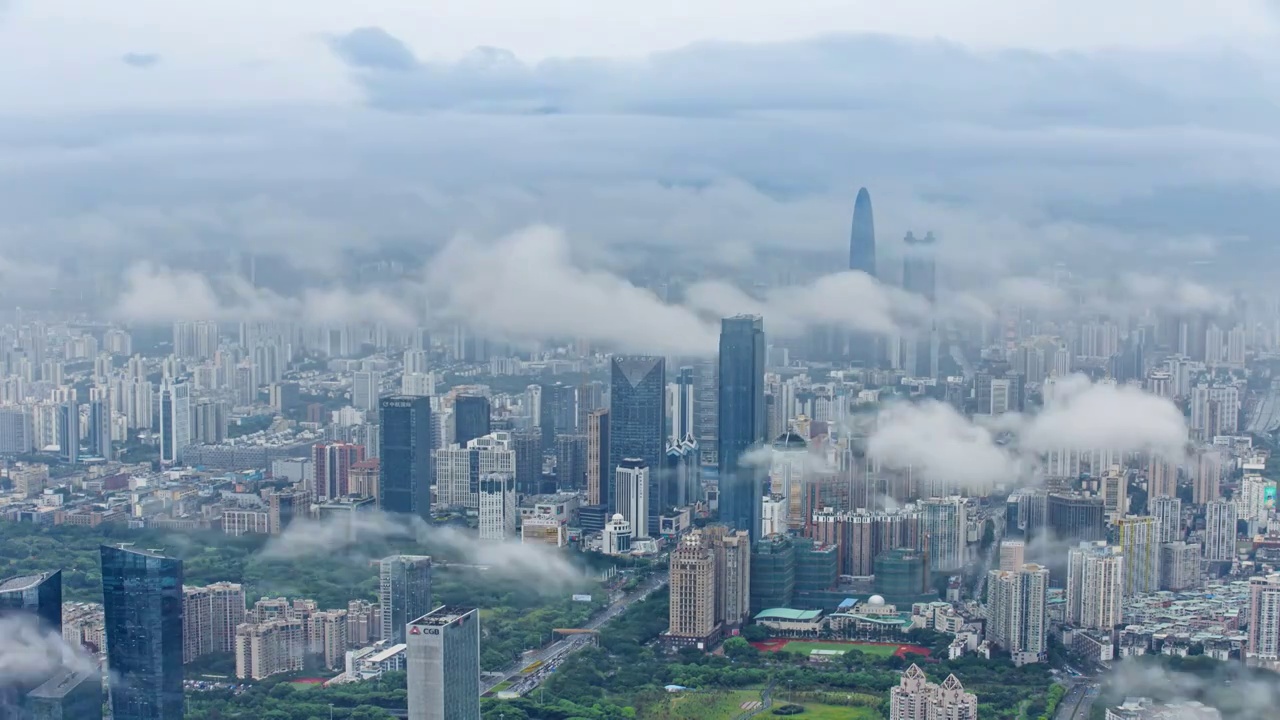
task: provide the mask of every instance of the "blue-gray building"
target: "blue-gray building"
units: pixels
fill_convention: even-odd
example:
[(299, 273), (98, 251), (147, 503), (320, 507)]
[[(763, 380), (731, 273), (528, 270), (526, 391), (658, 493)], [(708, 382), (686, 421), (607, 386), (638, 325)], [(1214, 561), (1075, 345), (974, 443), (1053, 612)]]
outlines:
[[(648, 356), (615, 356), (611, 363), (611, 383), (609, 439), (609, 471), (606, 480), (611, 483), (618, 466), (627, 458), (641, 459), (650, 470), (648, 523), (651, 536), (658, 535), (661, 513), (671, 505), (666, 492), (665, 474), (661, 470), (665, 464), (666, 454), (665, 431), (665, 403), (666, 383), (664, 358)], [(617, 502), (614, 492), (609, 491), (610, 512), (616, 512)]]
[(764, 382), (766, 348), (762, 317), (753, 315), (743, 315), (723, 319), (719, 348), (719, 455), (719, 512), (721, 521), (738, 530), (748, 531), (754, 543), (760, 533), (764, 468), (757, 466), (743, 466), (741, 461), (745, 453), (765, 442), (766, 420)]
[(15, 577), (0, 581), (0, 616), (19, 612), (28, 613), (37, 618), (44, 626), (61, 634), (62, 626), (62, 593), (61, 570), (51, 572)]
[(442, 606), (408, 623), (406, 641), (408, 720), (480, 720), (480, 619), (477, 609), (449, 606)]
[(101, 546), (104, 618), (113, 720), (180, 720), (183, 716), (183, 656), (184, 634), (182, 561), (149, 551), (123, 547)]
[(455, 442), (464, 448), (470, 440), (490, 434), (491, 430), (491, 405), (489, 399), (483, 396), (470, 396), (462, 395), (455, 398), (454, 405)]
[(876, 264), (876, 253), (874, 223), (871, 200), (868, 190), (864, 187), (859, 190), (856, 197), (850, 238), (849, 269), (864, 272), (873, 277), (877, 277)]
[(432, 445), (430, 397), (421, 396), (396, 396), (383, 397), (379, 402), (381, 425), (379, 456), (380, 464), (379, 486), (381, 507), (386, 512), (418, 515), (425, 518), (430, 514), (430, 488), (432, 481), (431, 453)]
[(101, 676), (95, 671), (87, 669), (62, 669), (45, 683), (30, 692), (26, 697), (26, 717), (30, 720), (103, 720), (103, 693)]

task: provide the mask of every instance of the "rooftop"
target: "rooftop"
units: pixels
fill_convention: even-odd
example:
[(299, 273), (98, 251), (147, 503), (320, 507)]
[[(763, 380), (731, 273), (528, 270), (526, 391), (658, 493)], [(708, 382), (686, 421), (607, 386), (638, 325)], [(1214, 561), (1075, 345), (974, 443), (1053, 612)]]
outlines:
[(469, 615), (478, 615), (478, 611), (474, 608), (458, 606), (441, 606), (414, 621), (409, 625), (426, 626), (442, 626), (450, 624)]
[(34, 587), (51, 576), (47, 573), (45, 574), (19, 576), (0, 581), (0, 592), (15, 592), (28, 589)]
[(822, 614), (822, 610), (802, 610), (787, 608), (771, 608), (763, 610), (755, 616), (754, 620), (771, 620), (804, 621), (813, 621), (818, 619)]

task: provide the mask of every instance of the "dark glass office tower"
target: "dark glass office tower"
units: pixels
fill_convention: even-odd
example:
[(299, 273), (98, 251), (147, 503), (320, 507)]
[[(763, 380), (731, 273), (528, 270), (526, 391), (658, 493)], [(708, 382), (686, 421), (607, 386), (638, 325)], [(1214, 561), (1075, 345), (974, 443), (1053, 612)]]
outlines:
[(860, 189), (856, 197), (850, 239), (849, 269), (864, 272), (876, 278), (876, 254), (874, 224), (871, 200), (868, 190), (864, 187)]
[(44, 626), (61, 634), (62, 626), (62, 595), (61, 570), (33, 575), (14, 577), (0, 582), (0, 616), (20, 612), (29, 613), (38, 618)]
[(379, 401), (381, 422), (380, 453), (380, 486), (381, 508), (386, 512), (427, 516), (430, 511), (430, 486), (432, 482), (431, 452), (432, 445), (430, 397), (418, 396), (387, 396)]
[(110, 683), (111, 708), (114, 720), (180, 720), (183, 716), (183, 657), (184, 635), (182, 562), (150, 551), (108, 546), (101, 546), (104, 618)]
[(577, 387), (557, 383), (541, 385), (541, 396), (540, 415), (538, 422), (541, 433), (543, 453), (554, 453), (556, 435), (574, 434), (576, 430), (577, 412)]
[(491, 408), (489, 399), (482, 396), (457, 396), (454, 403), (455, 441), (464, 448), (470, 440), (490, 434), (491, 430)]
[[(615, 357), (611, 361), (611, 381), (608, 482), (612, 482), (616, 468), (627, 458), (641, 459), (652, 470), (649, 481), (649, 533), (655, 537), (659, 531), (659, 516), (669, 506), (663, 474), (657, 470), (663, 467), (665, 458), (665, 403), (666, 383), (664, 358), (647, 356)], [(616, 498), (610, 497), (610, 512), (616, 512)]]
[(765, 441), (766, 425), (764, 382), (765, 362), (765, 341), (762, 317), (744, 315), (723, 319), (719, 350), (719, 511), (721, 521), (738, 530), (746, 530), (754, 542), (760, 535), (764, 467), (741, 467), (742, 455)]
[[(904, 239), (903, 288), (909, 292), (920, 296), (932, 303), (936, 301), (936, 239), (931, 232), (921, 238), (909, 231)], [(939, 368), (940, 338), (935, 320), (930, 319), (923, 326), (911, 329), (903, 338), (904, 350), (904, 369), (914, 377), (937, 377)]]
[(517, 491), (520, 495), (534, 495), (539, 493), (542, 479), (543, 461), (542, 439), (540, 433), (528, 432), (517, 432), (512, 435), (512, 448), (515, 453), (516, 470), (515, 475)]
[(379, 563), (379, 592), (382, 638), (393, 644), (404, 643), (405, 626), (414, 619), (427, 613), (431, 607), (432, 583), (432, 559), (428, 556), (394, 555), (382, 559)]

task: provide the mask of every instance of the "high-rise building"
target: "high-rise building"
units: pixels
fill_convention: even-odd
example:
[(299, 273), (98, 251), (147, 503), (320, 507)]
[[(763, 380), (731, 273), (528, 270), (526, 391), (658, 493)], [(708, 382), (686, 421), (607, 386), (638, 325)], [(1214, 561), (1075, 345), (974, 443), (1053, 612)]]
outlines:
[(859, 189), (855, 202), (850, 240), (849, 269), (863, 272), (873, 277), (877, 277), (874, 222), (871, 199), (868, 190), (864, 187)]
[(1146, 468), (1148, 497), (1153, 501), (1158, 498), (1176, 498), (1177, 492), (1177, 466), (1161, 456), (1154, 455), (1148, 459)]
[(1033, 564), (1027, 564), (1015, 571), (992, 570), (988, 576), (988, 638), (1010, 653), (1016, 665), (1039, 662), (1047, 660), (1047, 638), (1046, 605), (1049, 576), (1049, 569)]
[(749, 571), (750, 612), (754, 615), (765, 609), (791, 607), (794, 598), (796, 570), (796, 559), (795, 544), (790, 536), (776, 534), (763, 537), (752, 545)]
[(1047, 503), (1046, 523), (1049, 530), (1057, 540), (1065, 542), (1076, 542), (1093, 541), (1105, 539), (1106, 533), (1104, 500), (1099, 497), (1074, 494), (1054, 493), (1048, 496)]
[(75, 399), (73, 390), (70, 398), (60, 402), (57, 408), (57, 435), (60, 452), (58, 457), (69, 463), (78, 463), (80, 454), (80, 421), (79, 404)]
[(557, 435), (555, 442), (555, 447), (557, 486), (559, 490), (575, 492), (585, 488), (588, 439), (586, 435), (570, 434)]
[(922, 501), (923, 519), (924, 545), (928, 554), (930, 571), (935, 572), (944, 572), (962, 569), (966, 561), (966, 541), (967, 523), (966, 506), (963, 498), (956, 496), (945, 498), (929, 498)]
[(184, 648), (182, 562), (150, 551), (103, 545), (101, 549), (104, 625), (110, 681), (111, 708), (113, 720), (180, 720), (183, 716), (183, 656)]
[(18, 613), (27, 613), (35, 618), (45, 627), (61, 634), (62, 626), (62, 579), (60, 570), (30, 575), (13, 577), (0, 581), (0, 616)]
[(641, 458), (624, 458), (615, 471), (614, 491), (610, 494), (615, 498), (617, 510), (632, 526), (635, 539), (646, 538), (653, 536), (648, 531), (647, 519), (650, 513), (650, 469)]
[(109, 461), (113, 459), (112, 434), (112, 413), (107, 388), (103, 387), (90, 388), (90, 401), (88, 405), (88, 417), (87, 450), (90, 455), (103, 458)]
[(297, 493), (285, 490), (271, 493), (269, 497), (268, 526), (270, 534), (279, 536), (292, 522), (296, 514), (303, 512), (302, 508), (306, 503), (305, 498)]
[(1124, 568), (1125, 560), (1118, 548), (1100, 541), (1082, 543), (1068, 552), (1067, 606), (1066, 613), (1067, 621), (1081, 627), (1109, 632), (1122, 621), (1124, 594)]
[(1176, 497), (1151, 497), (1149, 501), (1152, 515), (1157, 519), (1159, 525), (1160, 543), (1167, 543), (1179, 541), (1184, 537), (1182, 518), (1181, 500)]
[(1204, 559), (1211, 562), (1216, 561), (1221, 562), (1234, 560), (1236, 556), (1236, 547), (1238, 512), (1235, 504), (1227, 500), (1214, 500), (1206, 503), (1206, 517)]
[(490, 434), (491, 430), (491, 410), (489, 398), (482, 396), (460, 395), (454, 399), (454, 421), (455, 425), (454, 442), (464, 447), (473, 439)]
[(1199, 545), (1182, 541), (1163, 543), (1160, 548), (1160, 590), (1182, 591), (1197, 587), (1200, 583), (1201, 550)]
[(223, 442), (227, 436), (228, 425), (226, 404), (221, 401), (205, 398), (196, 402), (192, 409), (192, 444), (217, 444)]
[(317, 501), (334, 500), (352, 494), (350, 479), (351, 469), (353, 465), (365, 459), (365, 447), (356, 444), (336, 442), (321, 442), (313, 446), (314, 496)]
[(479, 510), (479, 536), (481, 540), (506, 540), (515, 537), (518, 513), (514, 475), (510, 472), (488, 472), (480, 475), (478, 486)]
[(307, 647), (306, 623), (303, 618), (289, 615), (281, 615), (268, 618), (257, 618), (255, 622), (243, 623), (237, 627), (235, 639), (236, 672), (237, 678), (260, 680), (279, 673), (296, 672), (303, 670)]
[(442, 507), (478, 510), (480, 506), (479, 486), (482, 476), (492, 473), (510, 474), (514, 481), (518, 472), (518, 458), (512, 434), (506, 431), (498, 431), (472, 440), (464, 447), (457, 444), (437, 451), (435, 460), (436, 466), (437, 504)]
[(373, 411), (379, 408), (378, 399), (380, 394), (381, 372), (373, 370), (362, 370), (353, 373), (352, 397), (352, 406), (359, 410), (366, 411)]
[(715, 552), (698, 529), (683, 537), (678, 547), (671, 552), (669, 565), (670, 575), (669, 626), (668, 635), (672, 638), (678, 638), (702, 649), (717, 632), (717, 586), (716, 559)]
[(837, 550), (840, 574), (864, 577), (874, 575), (876, 558), (886, 552), (899, 548), (922, 549), (922, 512), (913, 508), (901, 508), (890, 512), (873, 512), (862, 509), (855, 512), (838, 512), (823, 510), (812, 514), (812, 524), (806, 534), (822, 544), (835, 546)]
[(586, 471), (586, 486), (587, 504), (594, 506), (602, 505), (611, 506), (609, 494), (612, 474), (609, 464), (610, 452), (610, 416), (607, 408), (590, 411), (586, 417), (587, 450)]
[(517, 492), (523, 495), (532, 495), (540, 493), (544, 463), (540, 434), (536, 432), (516, 432), (511, 435), (511, 448), (514, 452), (515, 464), (515, 476)]
[[(631, 357), (615, 356), (611, 362), (611, 382), (609, 428), (610, 473), (629, 458), (640, 459), (650, 470), (649, 509), (648, 528), (643, 528), (631, 517), (638, 538), (643, 530), (650, 536), (658, 535), (660, 514), (668, 507), (660, 472), (665, 458), (665, 359), (658, 357)], [(611, 509), (618, 509), (617, 501), (610, 497)]]
[(541, 386), (537, 420), (542, 440), (542, 449), (544, 453), (554, 452), (555, 437), (560, 434), (572, 434), (576, 432), (577, 409), (577, 387), (556, 383)]
[(1004, 571), (1016, 571), (1027, 563), (1025, 558), (1026, 545), (1024, 541), (1018, 540), (1006, 540), (1000, 543), (999, 570)]
[(739, 627), (750, 618), (750, 570), (751, 552), (750, 539), (746, 531), (732, 531), (727, 526), (715, 524), (703, 528), (702, 532), (716, 556), (716, 622), (728, 629)]
[[(931, 232), (920, 238), (909, 231), (904, 239), (903, 258), (903, 288), (908, 292), (918, 295), (932, 304), (936, 299), (936, 239)], [(932, 319), (918, 327), (910, 329), (902, 340), (903, 368), (910, 376), (936, 378), (939, 370), (939, 352), (940, 340), (938, 330)], [(1001, 414), (1013, 409), (1010, 402), (1011, 393), (1008, 379), (1001, 379), (992, 383), (991, 414)], [(1003, 388), (1002, 392), (996, 393), (997, 385)], [(1002, 399), (997, 404), (997, 395)], [(980, 408), (980, 412), (988, 411)]]
[(441, 606), (409, 623), (406, 638), (408, 705), (407, 720), (480, 720), (480, 619), (477, 609), (447, 606)]
[(394, 555), (382, 559), (379, 563), (379, 597), (381, 617), (381, 638), (393, 645), (404, 642), (404, 628), (411, 619), (425, 614), (431, 606), (431, 574), (432, 562), (429, 556)]
[(389, 396), (380, 400), (381, 433), (379, 454), (380, 464), (379, 485), (381, 508), (390, 513), (413, 514), (425, 517), (430, 513), (430, 488), (433, 478), (431, 463), (433, 445), (430, 422), (431, 416), (430, 398), (411, 396)]
[(976, 695), (964, 691), (963, 686), (953, 673), (940, 684), (929, 683), (925, 674), (916, 664), (912, 664), (903, 674), (898, 686), (891, 689), (889, 720), (978, 720), (978, 701)]
[(165, 464), (181, 464), (184, 451), (191, 443), (191, 415), (190, 386), (186, 382), (169, 380), (162, 387), (160, 399), (160, 461)]
[(1125, 516), (1117, 522), (1117, 542), (1125, 558), (1124, 577), (1124, 596), (1131, 598), (1139, 594), (1147, 594), (1155, 592), (1159, 589), (1160, 527), (1158, 519), (1150, 516)]
[(27, 694), (25, 700), (26, 714), (18, 717), (33, 720), (103, 720), (103, 691), (101, 675), (95, 670), (78, 669), (61, 669), (44, 683)]
[(765, 442), (766, 416), (764, 385), (765, 359), (765, 343), (763, 320), (760, 316), (745, 315), (722, 319), (719, 349), (719, 449), (719, 512), (721, 521), (737, 529), (748, 531), (753, 540), (760, 538), (764, 468), (742, 462), (744, 454)]
[(1249, 636), (1246, 651), (1246, 658), (1249, 664), (1272, 668), (1280, 664), (1280, 574), (1272, 574), (1262, 577), (1250, 577), (1250, 603), (1248, 611)]
[(689, 505), (700, 499), (700, 477), (701, 455), (695, 430), (697, 389), (693, 367), (681, 367), (675, 382), (668, 385), (668, 399), (670, 419), (670, 431), (667, 442), (666, 463), (667, 478), (669, 482), (668, 495), (672, 504), (678, 507)]

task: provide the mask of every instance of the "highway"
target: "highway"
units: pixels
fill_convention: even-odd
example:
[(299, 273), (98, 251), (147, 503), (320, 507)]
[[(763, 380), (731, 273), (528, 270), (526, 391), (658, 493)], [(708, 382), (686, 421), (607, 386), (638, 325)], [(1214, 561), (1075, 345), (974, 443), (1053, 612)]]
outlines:
[(1100, 688), (1098, 683), (1088, 678), (1082, 678), (1075, 683), (1063, 697), (1059, 704), (1054, 720), (1087, 720), (1093, 704), (1097, 699)]
[(1273, 387), (1264, 393), (1259, 394), (1256, 401), (1247, 413), (1247, 423), (1246, 430), (1251, 433), (1259, 435), (1264, 435), (1280, 427), (1280, 391)]
[[(481, 695), (485, 694), (509, 679), (513, 683), (507, 690), (523, 695), (535, 688), (555, 666), (567, 656), (591, 644), (591, 638), (586, 635), (578, 635), (552, 642), (533, 653), (527, 653), (518, 661), (499, 672), (485, 674), (481, 679)], [(633, 605), (667, 584), (668, 580), (666, 573), (659, 573), (629, 593), (615, 593), (611, 598), (611, 603), (585, 623), (582, 629), (597, 630)], [(538, 669), (527, 677), (521, 677), (521, 670), (540, 662)]]

